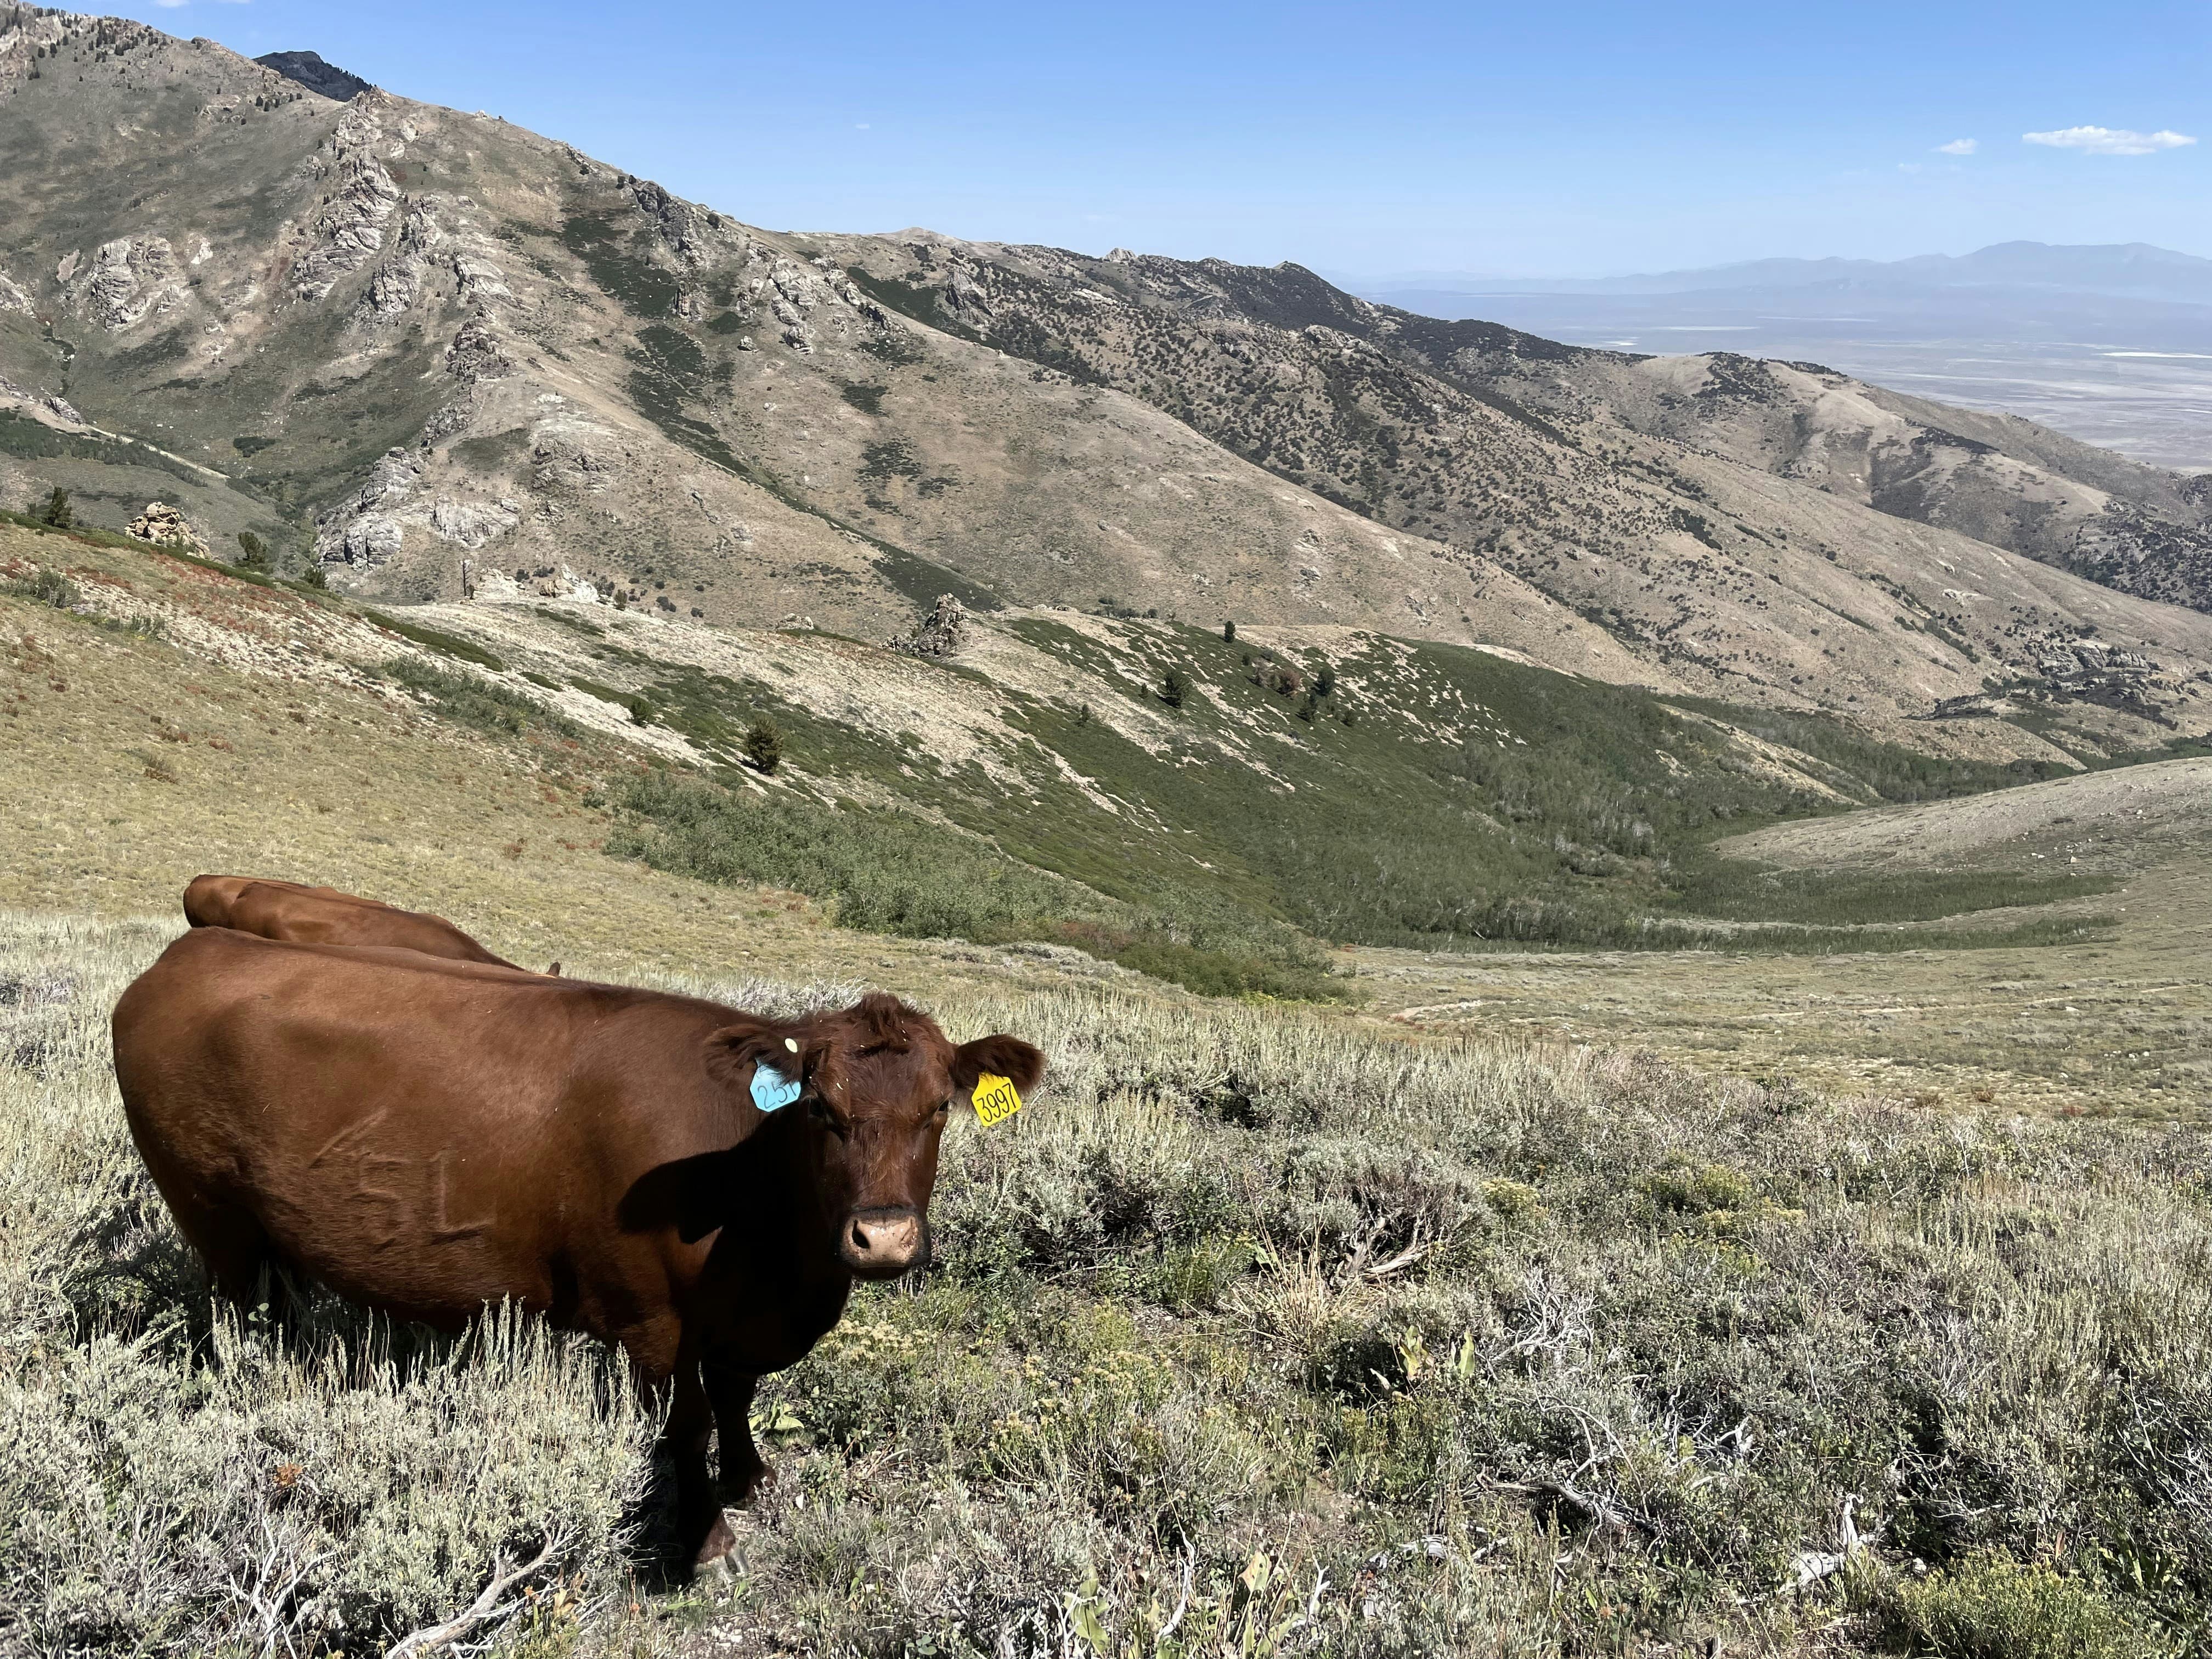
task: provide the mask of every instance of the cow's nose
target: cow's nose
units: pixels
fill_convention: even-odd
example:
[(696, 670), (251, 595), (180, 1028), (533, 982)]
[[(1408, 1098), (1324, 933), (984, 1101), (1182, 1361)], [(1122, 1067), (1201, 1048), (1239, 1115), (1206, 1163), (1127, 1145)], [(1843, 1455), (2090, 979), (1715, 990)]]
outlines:
[(910, 1206), (855, 1210), (848, 1218), (840, 1248), (844, 1264), (862, 1278), (882, 1279), (895, 1277), (921, 1264), (927, 1255), (927, 1231), (921, 1214)]

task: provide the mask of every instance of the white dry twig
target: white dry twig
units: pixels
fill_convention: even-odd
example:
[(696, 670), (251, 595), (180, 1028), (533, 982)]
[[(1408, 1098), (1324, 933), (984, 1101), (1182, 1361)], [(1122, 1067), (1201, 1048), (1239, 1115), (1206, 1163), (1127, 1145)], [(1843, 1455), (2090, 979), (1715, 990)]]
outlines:
[(567, 1549), (568, 1540), (562, 1536), (552, 1536), (533, 1559), (510, 1571), (502, 1571), (504, 1556), (494, 1556), (492, 1579), (469, 1607), (444, 1622), (415, 1631), (387, 1650), (386, 1659), (407, 1659), (455, 1643), (481, 1625), (505, 1618), (520, 1607), (526, 1598), (519, 1597), (501, 1606), (501, 1599), (513, 1586), (538, 1571)]
[(1188, 1609), (1195, 1564), (1195, 1544), (1187, 1544), (1185, 1562), (1182, 1578), (1178, 1604), (1173, 1613), (1157, 1633), (1156, 1640), (1164, 1640), (1177, 1628)]

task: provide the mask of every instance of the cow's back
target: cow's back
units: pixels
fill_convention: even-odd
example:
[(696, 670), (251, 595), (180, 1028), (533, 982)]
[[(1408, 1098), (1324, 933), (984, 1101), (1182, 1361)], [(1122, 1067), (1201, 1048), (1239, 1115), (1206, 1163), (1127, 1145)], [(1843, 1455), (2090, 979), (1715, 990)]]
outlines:
[(193, 927), (222, 927), (283, 942), (406, 949), (447, 959), (513, 967), (446, 919), (427, 913), (411, 911), (330, 888), (263, 878), (206, 875), (193, 878), (185, 890), (184, 910)]
[(623, 1194), (650, 1168), (730, 1145), (736, 1121), (708, 1089), (698, 1054), (722, 1011), (643, 993), (544, 978), (504, 967), (427, 960), (408, 951), (278, 943), (227, 929), (201, 928), (179, 938), (118, 1002), (114, 1020), (116, 1066), (132, 1134), (172, 1209), (195, 1243), (248, 1217), (276, 1258), (296, 1264), (350, 1297), (401, 1316), (452, 1325), (502, 1297), (561, 1313), (599, 1335), (621, 1336), (622, 1308), (561, 1305), (583, 1280), (648, 1301), (667, 1281), (668, 1237), (627, 1233), (616, 1219)]

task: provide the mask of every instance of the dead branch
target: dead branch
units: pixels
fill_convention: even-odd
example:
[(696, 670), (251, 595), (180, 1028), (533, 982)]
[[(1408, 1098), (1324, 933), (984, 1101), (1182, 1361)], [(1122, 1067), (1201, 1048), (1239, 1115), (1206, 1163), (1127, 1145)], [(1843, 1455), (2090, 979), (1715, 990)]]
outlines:
[(447, 1621), (415, 1631), (386, 1651), (386, 1659), (410, 1659), (410, 1656), (426, 1654), (454, 1643), (480, 1625), (502, 1618), (521, 1607), (523, 1597), (502, 1606), (500, 1600), (515, 1584), (540, 1570), (566, 1549), (568, 1541), (564, 1536), (551, 1536), (533, 1560), (503, 1572), (504, 1556), (494, 1555), (492, 1579), (470, 1607)]

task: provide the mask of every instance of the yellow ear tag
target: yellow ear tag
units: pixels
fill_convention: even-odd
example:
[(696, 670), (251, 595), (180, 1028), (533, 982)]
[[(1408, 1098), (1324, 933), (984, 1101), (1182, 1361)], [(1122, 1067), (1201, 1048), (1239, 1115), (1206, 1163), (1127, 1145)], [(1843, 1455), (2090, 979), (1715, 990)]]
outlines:
[(973, 1096), (973, 1103), (981, 1124), (987, 1127), (994, 1125), (1020, 1110), (1021, 1102), (1018, 1092), (1009, 1078), (987, 1074), (980, 1078)]

